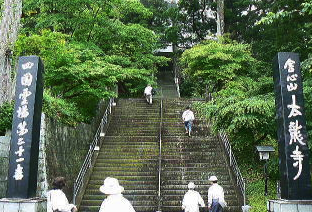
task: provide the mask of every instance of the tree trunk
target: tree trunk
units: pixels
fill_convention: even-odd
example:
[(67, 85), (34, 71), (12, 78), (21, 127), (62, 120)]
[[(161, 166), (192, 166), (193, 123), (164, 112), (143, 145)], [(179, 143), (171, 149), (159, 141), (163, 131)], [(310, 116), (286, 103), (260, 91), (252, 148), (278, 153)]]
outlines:
[(216, 0), (217, 2), (217, 21), (216, 19), (217, 25), (217, 36), (222, 36), (224, 33), (224, 0)]
[(5, 0), (3, 6), (3, 13), (0, 25), (0, 106), (5, 102), (12, 101), (14, 93), (14, 88), (12, 78), (12, 66), (11, 62), (12, 50), (15, 42), (17, 38), (18, 30), (19, 30), (22, 11), (22, 0)]

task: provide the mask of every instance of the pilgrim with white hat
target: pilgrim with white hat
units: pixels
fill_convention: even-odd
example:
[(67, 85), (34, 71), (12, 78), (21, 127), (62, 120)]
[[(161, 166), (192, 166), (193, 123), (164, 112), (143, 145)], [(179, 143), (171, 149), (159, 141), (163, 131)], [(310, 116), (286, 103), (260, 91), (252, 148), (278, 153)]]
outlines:
[(226, 207), (226, 203), (224, 197), (224, 193), (223, 189), (217, 182), (218, 180), (216, 176), (211, 176), (208, 180), (212, 182), (212, 184), (208, 190), (208, 206), (209, 212), (222, 212), (223, 208)]
[(187, 212), (199, 212), (199, 204), (201, 207), (205, 207), (204, 201), (199, 193), (200, 192), (195, 191), (195, 185), (193, 182), (189, 182), (188, 187), (189, 190), (188, 190), (184, 196), (182, 203), (182, 209), (186, 210), (184, 211)]
[(105, 194), (108, 195), (106, 199), (102, 202), (99, 212), (135, 212), (134, 208), (133, 207), (129, 201), (125, 198), (123, 196), (121, 193), (125, 190), (124, 189), (121, 185), (120, 187), (118, 180), (116, 178), (108, 177), (104, 180), (104, 184), (100, 187), (100, 191)]

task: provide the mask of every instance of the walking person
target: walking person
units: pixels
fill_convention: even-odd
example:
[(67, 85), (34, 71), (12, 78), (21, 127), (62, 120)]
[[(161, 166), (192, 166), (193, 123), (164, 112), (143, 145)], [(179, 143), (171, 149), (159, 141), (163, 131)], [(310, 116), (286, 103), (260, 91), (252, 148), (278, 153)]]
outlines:
[(205, 205), (204, 201), (199, 193), (200, 192), (195, 191), (195, 184), (192, 182), (191, 181), (188, 185), (188, 189), (189, 189), (184, 196), (182, 203), (182, 209), (186, 212), (199, 212), (199, 204), (201, 207), (205, 207)]
[(56, 177), (53, 182), (52, 185), (53, 185), (53, 189), (48, 192), (47, 195), (47, 212), (77, 212), (77, 209), (75, 205), (71, 204), (69, 204), (68, 199), (67, 199), (65, 194), (62, 190), (66, 185), (66, 181), (64, 177)]
[(144, 95), (146, 99), (149, 104), (152, 104), (152, 91), (153, 89), (151, 85), (149, 83), (146, 88), (145, 86), (144, 93)]
[(209, 212), (222, 212), (224, 207), (226, 207), (226, 203), (224, 197), (224, 193), (223, 189), (217, 182), (218, 180), (216, 176), (212, 176), (209, 178), (209, 182), (210, 180), (212, 184), (208, 190), (208, 206)]
[(184, 133), (188, 134), (189, 138), (191, 135), (191, 134), (193, 122), (195, 119), (194, 113), (191, 110), (189, 106), (188, 106), (184, 112), (183, 111), (182, 117), (185, 127), (186, 132)]
[(135, 212), (134, 208), (133, 207), (129, 201), (125, 198), (123, 196), (121, 193), (125, 190), (124, 189), (121, 185), (120, 187), (118, 180), (115, 178), (108, 177), (104, 180), (104, 184), (100, 187), (100, 191), (108, 196), (102, 203), (99, 212)]

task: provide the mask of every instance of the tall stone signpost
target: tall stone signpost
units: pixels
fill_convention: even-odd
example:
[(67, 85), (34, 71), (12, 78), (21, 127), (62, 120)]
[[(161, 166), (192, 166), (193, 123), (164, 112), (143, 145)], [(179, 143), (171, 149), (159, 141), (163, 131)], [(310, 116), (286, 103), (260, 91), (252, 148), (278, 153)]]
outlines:
[(0, 212), (10, 212), (32, 212), (45, 211), (40, 205), (40, 200), (35, 199), (37, 184), (38, 161), (40, 128), (42, 104), (43, 90), (43, 64), (39, 57), (35, 56), (19, 57), (16, 87), (15, 102), (15, 106), (13, 118), (11, 142), (10, 146), (9, 167), (7, 195), (7, 199), (0, 202)]
[(268, 206), (269, 211), (279, 212), (298, 211), (303, 212), (312, 211), (312, 197), (311, 180), (309, 162), (309, 154), (307, 133), (303, 99), (303, 88), (300, 67), (299, 54), (288, 52), (279, 52), (274, 61), (274, 80), (276, 100), (277, 119), (278, 129), (279, 155), (279, 163), (281, 194), (281, 200), (270, 200)]

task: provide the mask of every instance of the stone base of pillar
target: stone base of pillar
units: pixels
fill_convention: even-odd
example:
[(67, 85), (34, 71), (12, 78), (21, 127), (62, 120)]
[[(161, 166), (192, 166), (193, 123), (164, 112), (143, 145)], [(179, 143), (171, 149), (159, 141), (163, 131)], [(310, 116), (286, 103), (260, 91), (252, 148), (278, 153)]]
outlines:
[(46, 212), (46, 199), (36, 198), (27, 199), (9, 198), (4, 198), (0, 199), (0, 212)]
[(311, 212), (312, 210), (312, 200), (285, 200), (281, 199), (279, 200), (269, 200), (267, 203), (267, 208), (268, 212)]

